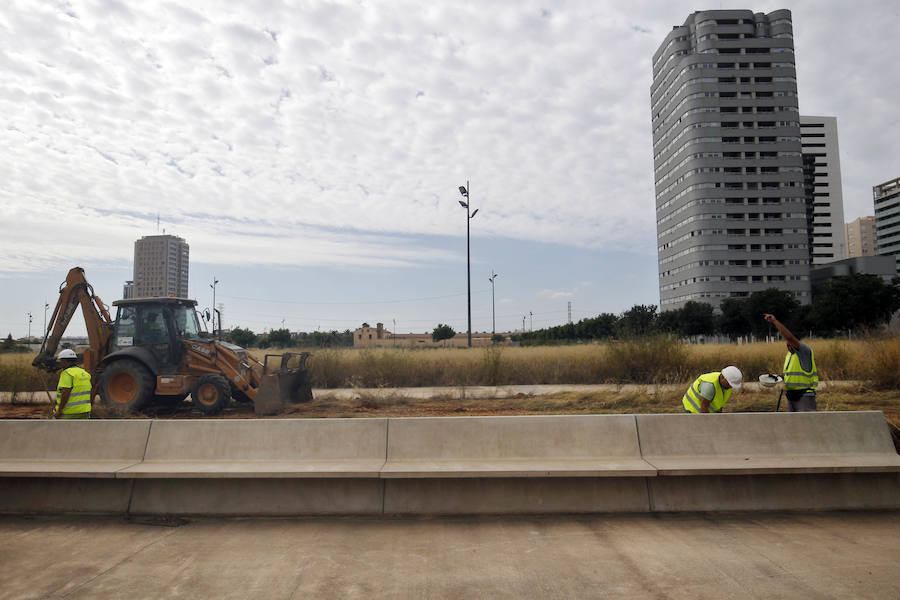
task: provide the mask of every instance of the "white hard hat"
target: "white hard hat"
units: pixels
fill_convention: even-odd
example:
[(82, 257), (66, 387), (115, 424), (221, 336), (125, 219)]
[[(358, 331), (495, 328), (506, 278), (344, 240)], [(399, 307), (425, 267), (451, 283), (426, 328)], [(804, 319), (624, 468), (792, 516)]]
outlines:
[(59, 354), (57, 358), (60, 359), (73, 359), (77, 360), (77, 355), (73, 350), (69, 349), (63, 349)]
[(742, 373), (736, 366), (728, 366), (723, 369), (721, 373), (728, 382), (731, 387), (735, 389), (740, 389), (742, 385)]

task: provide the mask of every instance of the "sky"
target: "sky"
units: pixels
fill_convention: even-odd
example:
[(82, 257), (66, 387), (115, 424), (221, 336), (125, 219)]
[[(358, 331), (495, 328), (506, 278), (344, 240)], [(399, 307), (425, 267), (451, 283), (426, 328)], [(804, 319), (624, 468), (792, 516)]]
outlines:
[[(467, 327), (467, 214), (457, 187), (468, 183), (472, 216), (469, 235), (473, 331), (538, 329), (659, 301), (649, 100), (652, 56), (670, 29), (701, 8), (792, 9), (801, 115), (837, 116), (846, 221), (873, 213), (871, 186), (899, 176), (900, 74), (895, 38), (900, 4), (892, 0), (758, 2), (746, 5), (723, 2), (558, 0), (460, 1), (225, 1), (6, 0), (0, 14), (0, 335), (40, 335), (68, 269), (81, 265), (99, 297), (108, 304), (121, 297), (124, 280), (132, 279), (133, 242), (142, 236), (168, 232), (190, 243), (190, 296), (203, 308), (220, 303), (225, 327), (302, 331), (354, 329), (366, 321), (400, 333), (429, 331), (442, 322), (463, 333)], [(83, 324), (74, 321), (68, 333), (83, 334)]]

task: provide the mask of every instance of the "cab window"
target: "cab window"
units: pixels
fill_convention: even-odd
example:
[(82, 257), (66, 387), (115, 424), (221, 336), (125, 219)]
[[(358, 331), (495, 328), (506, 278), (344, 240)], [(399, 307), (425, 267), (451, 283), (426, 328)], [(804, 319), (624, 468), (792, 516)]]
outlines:
[(166, 326), (162, 307), (143, 307), (139, 316), (136, 344), (162, 344), (167, 342)]
[(177, 333), (180, 338), (190, 339), (199, 337), (200, 330), (196, 312), (192, 307), (179, 306), (174, 311), (174, 320)]
[(133, 345), (136, 331), (135, 314), (135, 309), (132, 306), (118, 307), (114, 344), (119, 348)]

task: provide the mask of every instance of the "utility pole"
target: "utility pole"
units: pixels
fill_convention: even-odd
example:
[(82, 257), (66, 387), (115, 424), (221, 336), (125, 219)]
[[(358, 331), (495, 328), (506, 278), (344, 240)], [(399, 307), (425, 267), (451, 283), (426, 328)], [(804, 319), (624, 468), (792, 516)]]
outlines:
[(30, 343), (31, 333), (32, 314), (31, 312), (27, 312), (28, 322), (28, 335), (29, 341)]
[(47, 333), (47, 311), (49, 307), (49, 303), (45, 301), (44, 312), (44, 334), (46, 337)]
[(523, 334), (526, 330), (525, 327), (526, 315), (523, 315), (522, 320), (522, 330)]
[(530, 331), (534, 332), (533, 331), (533, 312), (529, 311), (530, 327)]
[(498, 275), (492, 269), (492, 273), (489, 278), (492, 288), (492, 334), (496, 334), (495, 311), (494, 281)]

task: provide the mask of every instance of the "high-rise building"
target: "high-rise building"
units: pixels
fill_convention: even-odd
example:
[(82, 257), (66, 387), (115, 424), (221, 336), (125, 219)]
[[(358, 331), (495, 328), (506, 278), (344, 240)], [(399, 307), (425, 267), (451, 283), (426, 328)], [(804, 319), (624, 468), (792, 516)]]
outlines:
[(807, 205), (807, 228), (809, 233), (808, 242), (813, 266), (847, 258), (840, 164), (836, 117), (800, 116), (801, 139), (804, 167), (804, 188)]
[(188, 297), (189, 265), (189, 246), (184, 239), (170, 235), (144, 236), (134, 243), (134, 269), (133, 273), (134, 289), (134, 298), (175, 296), (184, 298)]
[(663, 310), (676, 309), (691, 299), (718, 305), (723, 298), (741, 297), (772, 287), (788, 291), (804, 304), (810, 301), (809, 227), (807, 220), (791, 14), (787, 9), (764, 14), (745, 10), (716, 10), (695, 12), (666, 36), (653, 58), (651, 96), (659, 271), (660, 305)]
[(131, 281), (126, 281), (123, 286), (123, 291), (122, 298), (127, 299), (134, 298), (134, 294), (135, 288), (133, 280)]
[(867, 256), (875, 256), (877, 253), (877, 243), (875, 233), (875, 220), (874, 216), (864, 216), (846, 224), (847, 250), (848, 258)]
[(894, 256), (897, 263), (897, 273), (900, 274), (900, 178), (896, 178), (873, 187), (874, 205), (874, 213), (877, 247), (877, 254)]

